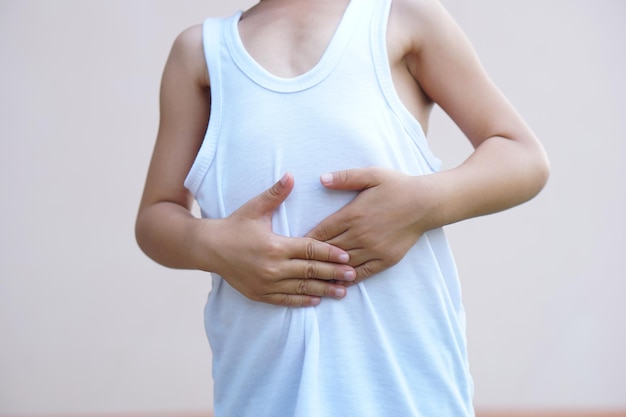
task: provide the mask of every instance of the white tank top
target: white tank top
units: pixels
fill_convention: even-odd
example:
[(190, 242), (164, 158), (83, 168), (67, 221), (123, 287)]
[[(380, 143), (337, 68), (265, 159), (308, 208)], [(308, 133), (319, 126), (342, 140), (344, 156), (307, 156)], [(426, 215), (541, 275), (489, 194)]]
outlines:
[[(205, 313), (206, 329), (213, 355), (215, 417), (335, 417), (339, 416), (380, 417), (471, 417), (473, 388), (466, 355), (465, 318), (455, 265), (442, 229), (428, 231), (397, 265), (349, 288), (345, 300), (323, 299), (321, 305), (311, 308), (288, 308), (250, 301), (215, 274)], [(205, 217), (220, 218), (228, 215), (277, 181), (286, 172), (294, 173), (295, 189), (273, 217), (274, 232), (288, 236), (303, 236), (319, 222), (351, 200), (355, 193), (325, 190), (318, 179), (322, 173), (358, 167), (383, 166), (414, 175), (430, 174), (439, 168), (439, 161), (430, 153), (421, 126), (404, 107), (394, 89), (388, 61), (385, 35), (391, 0), (352, 0), (321, 60), (306, 74), (287, 79), (274, 76), (254, 61), (245, 50), (237, 30), (241, 12), (224, 19), (209, 18), (204, 23), (203, 41), (211, 82), (211, 115), (205, 139), (184, 184), (194, 195)]]

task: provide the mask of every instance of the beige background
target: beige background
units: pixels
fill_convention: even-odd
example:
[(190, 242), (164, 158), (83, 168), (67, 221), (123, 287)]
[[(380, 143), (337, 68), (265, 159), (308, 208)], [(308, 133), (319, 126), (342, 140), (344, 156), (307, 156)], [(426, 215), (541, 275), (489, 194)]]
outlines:
[[(133, 0), (0, 0), (0, 313), (0, 416), (64, 414), (201, 411), (211, 409), (210, 353), (203, 333), (202, 308), (209, 286), (206, 274), (167, 270), (149, 261), (135, 246), (133, 234), (134, 218), (157, 126), (157, 97), (160, 74), (173, 38), (179, 31), (211, 14), (226, 14), (253, 1)], [(626, 315), (624, 267), (626, 195), (626, 81), (626, 3), (621, 0), (443, 0), (472, 39), (490, 73), (542, 138), (553, 162), (553, 177), (542, 195), (525, 206), (497, 215), (448, 227), (462, 276), (468, 313), (471, 361), (476, 383), (476, 403), (478, 408), (626, 409)], [(443, 113), (435, 113), (431, 130), (431, 144), (448, 167), (460, 162), (471, 149)]]

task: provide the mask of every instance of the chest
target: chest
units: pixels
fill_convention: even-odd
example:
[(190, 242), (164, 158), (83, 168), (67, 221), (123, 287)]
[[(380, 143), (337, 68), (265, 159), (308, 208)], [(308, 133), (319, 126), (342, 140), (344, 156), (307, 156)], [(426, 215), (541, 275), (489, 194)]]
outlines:
[(293, 2), (281, 6), (269, 3), (264, 7), (263, 3), (243, 16), (238, 27), (241, 39), (248, 53), (264, 68), (269, 72), (279, 77), (286, 78), (291, 78), (304, 74), (313, 68), (320, 60), (328, 48), (340, 25), (349, 4), (348, 0), (330, 1)]

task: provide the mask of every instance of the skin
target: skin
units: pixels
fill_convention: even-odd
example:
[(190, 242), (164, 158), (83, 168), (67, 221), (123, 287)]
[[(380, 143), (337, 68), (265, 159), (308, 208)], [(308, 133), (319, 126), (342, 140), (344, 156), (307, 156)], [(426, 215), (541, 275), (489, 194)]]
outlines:
[[(210, 112), (210, 79), (203, 56), (200, 25), (182, 32), (174, 43), (163, 74), (160, 99), (161, 111), (159, 130), (136, 223), (137, 242), (147, 255), (164, 266), (215, 272), (251, 300), (286, 306), (315, 306), (325, 297), (344, 298), (347, 285), (358, 282), (397, 263), (425, 231), (470, 218), (504, 210), (533, 198), (546, 183), (550, 168), (541, 144), (516, 111), (488, 77), (464, 34), (437, 0), (393, 0), (387, 36), (389, 59), (394, 83), (405, 106), (426, 129), (433, 103), (440, 105), (458, 125), (475, 149), (461, 165), (448, 171), (417, 177), (378, 167), (360, 168), (332, 173), (320, 173), (321, 184), (332, 189), (361, 191), (353, 201), (321, 222), (305, 237), (291, 238), (272, 234), (271, 215), (295, 187), (290, 173), (225, 219), (196, 219), (190, 212), (192, 197), (182, 184), (201, 144)], [(312, 68), (322, 55), (349, 1), (343, 0), (265, 0), (245, 13), (238, 28), (247, 51), (267, 70), (282, 77), (294, 77)]]

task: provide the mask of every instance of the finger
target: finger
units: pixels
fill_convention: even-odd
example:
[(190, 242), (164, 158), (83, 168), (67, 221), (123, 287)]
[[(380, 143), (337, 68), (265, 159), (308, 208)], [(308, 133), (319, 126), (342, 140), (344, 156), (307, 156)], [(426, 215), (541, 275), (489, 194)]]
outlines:
[(373, 166), (368, 168), (359, 168), (333, 172), (321, 175), (320, 179), (322, 184), (329, 189), (342, 190), (351, 190), (356, 191), (370, 188), (379, 184), (377, 177), (377, 170)]
[(362, 281), (372, 276), (377, 273), (387, 269), (390, 265), (381, 260), (377, 259), (370, 261), (366, 262), (356, 267), (355, 270), (357, 275), (356, 279), (349, 284), (354, 284)]
[(284, 294), (270, 294), (265, 297), (262, 301), (267, 303), (285, 307), (313, 307), (319, 305), (321, 302), (321, 298), (314, 296), (299, 295), (289, 294)]
[(281, 270), (281, 275), (301, 279), (310, 279), (328, 281), (353, 281), (356, 277), (356, 271), (350, 265), (341, 265), (333, 263), (298, 259), (299, 260), (292, 260), (286, 264), (287, 266)]
[[(325, 218), (310, 231), (305, 236), (319, 241), (330, 243), (329, 241), (338, 237), (347, 231), (347, 222), (343, 220), (341, 209), (339, 211)], [(340, 245), (334, 245), (340, 247), (345, 250), (345, 248)]]
[(249, 201), (241, 208), (254, 218), (263, 217), (270, 217), (286, 199), (294, 188), (294, 181), (293, 176), (289, 173), (285, 173), (282, 178), (271, 187)]
[(294, 241), (296, 243), (290, 246), (290, 252), (286, 255), (291, 259), (296, 259), (313, 260), (343, 264), (349, 263), (349, 255), (345, 250), (321, 241), (314, 239), (304, 237), (306, 238), (287, 238)]
[(281, 282), (278, 290), (281, 292), (274, 294), (268, 294), (268, 296), (278, 295), (283, 297), (287, 295), (310, 297), (342, 299), (346, 296), (347, 292), (345, 285), (329, 283), (325, 281), (313, 279), (288, 279)]
[[(371, 251), (364, 248), (347, 248), (350, 258), (348, 265), (352, 266), (356, 271), (356, 268), (368, 262), (379, 261), (383, 260)], [(331, 244), (335, 244), (339, 246), (342, 244), (339, 242), (335, 242)]]

